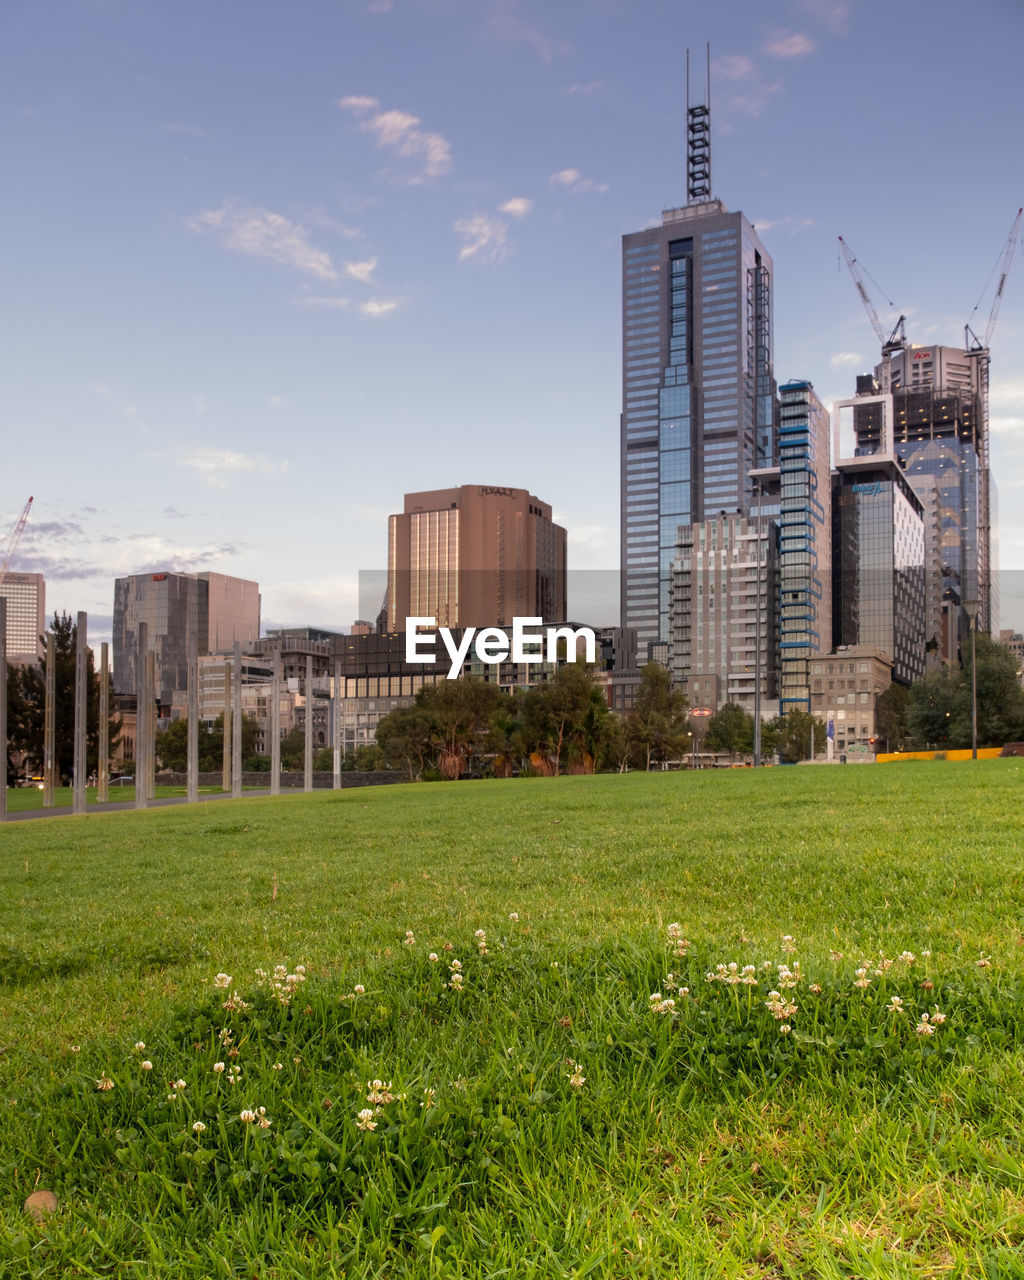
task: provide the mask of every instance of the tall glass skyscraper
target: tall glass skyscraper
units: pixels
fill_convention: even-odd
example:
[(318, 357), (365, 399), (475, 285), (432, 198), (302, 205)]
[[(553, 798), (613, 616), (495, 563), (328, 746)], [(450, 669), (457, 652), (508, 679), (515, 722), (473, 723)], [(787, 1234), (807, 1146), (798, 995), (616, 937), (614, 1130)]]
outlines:
[(752, 496), (751, 470), (775, 464), (775, 388), (772, 357), (772, 262), (751, 225), (741, 212), (730, 213), (718, 199), (691, 199), (691, 204), (663, 212), (661, 224), (623, 237), (623, 387), (621, 427), (621, 624), (636, 629), (641, 660), (651, 643), (670, 639), (669, 590), (679, 528), (724, 514), (749, 514)]

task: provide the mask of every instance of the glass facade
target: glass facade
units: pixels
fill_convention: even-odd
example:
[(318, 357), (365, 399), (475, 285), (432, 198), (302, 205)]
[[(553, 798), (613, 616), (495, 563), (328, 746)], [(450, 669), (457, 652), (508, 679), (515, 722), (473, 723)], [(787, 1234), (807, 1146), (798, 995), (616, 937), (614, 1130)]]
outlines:
[(660, 226), (623, 237), (623, 409), (621, 421), (621, 625), (637, 629), (640, 653), (670, 637), (670, 582), (679, 528), (712, 516), (750, 509), (750, 469), (773, 462), (775, 389), (771, 348), (771, 261), (742, 213), (729, 213), (719, 201), (710, 201), (664, 212)]
[(780, 713), (792, 709), (811, 711), (810, 658), (829, 650), (831, 642), (831, 500), (829, 472), (829, 418), (809, 382), (798, 381), (780, 386), (779, 459), (779, 603)]
[(44, 654), (40, 639), (46, 630), (45, 593), (45, 580), (42, 574), (9, 572), (4, 576), (0, 594), (7, 602), (6, 629), (6, 650), (9, 661), (41, 658)]
[(835, 645), (870, 645), (881, 650), (893, 660), (893, 680), (907, 685), (923, 677), (925, 670), (925, 596), (923, 508), (896, 464), (879, 461), (878, 465), (840, 466), (835, 478), (833, 496), (833, 636)]

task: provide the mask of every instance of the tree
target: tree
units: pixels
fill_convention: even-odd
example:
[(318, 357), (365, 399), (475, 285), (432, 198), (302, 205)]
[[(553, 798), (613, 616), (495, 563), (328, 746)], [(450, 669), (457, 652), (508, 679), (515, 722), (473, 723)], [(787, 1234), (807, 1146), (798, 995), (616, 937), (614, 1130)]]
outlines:
[(669, 672), (658, 663), (650, 662), (641, 669), (641, 683), (634, 706), (626, 716), (625, 731), (633, 763), (649, 771), (652, 762), (678, 758), (690, 748), (686, 724), (687, 700), (682, 691), (672, 690)]
[(737, 754), (752, 754), (754, 747), (754, 718), (737, 704), (727, 703), (709, 718), (704, 739), (704, 749), (712, 752), (727, 751)]
[[(979, 633), (975, 638), (977, 665), (977, 740), (979, 746), (1001, 746), (1006, 742), (1020, 740), (1024, 733), (1024, 693), (1018, 680), (1016, 662), (1008, 649), (994, 641), (986, 633)], [(971, 708), (972, 690), (970, 645), (964, 644), (965, 662), (960, 678), (950, 735), (952, 744), (963, 748), (971, 745)]]
[[(54, 761), (58, 778), (70, 778), (73, 772), (77, 623), (65, 612), (53, 617), (55, 693), (55, 728)], [(44, 755), (46, 665), (45, 657), (36, 664), (8, 669), (9, 706), (14, 706), (14, 715), (9, 714), (8, 740), (14, 749), (25, 752), (39, 769), (43, 767)], [(86, 770), (91, 773), (98, 767), (100, 678), (95, 669), (92, 649), (87, 649), (86, 700)], [(107, 728), (109, 749), (113, 751), (120, 733), (120, 720), (111, 716)]]
[(797, 763), (811, 758), (812, 736), (815, 751), (823, 748), (826, 741), (826, 726), (819, 718), (794, 708), (783, 715), (775, 717), (767, 727), (775, 749), (784, 763)]
[(960, 674), (946, 668), (931, 673), (911, 687), (908, 698), (907, 733), (911, 745), (916, 748), (945, 750), (952, 745), (950, 731), (959, 692)]
[(611, 713), (603, 692), (596, 683), (596, 669), (576, 662), (559, 666), (548, 680), (529, 689), (522, 698), (522, 737), (524, 746), (542, 772), (557, 775), (564, 771), (575, 773), (593, 773), (604, 745), (611, 732)]
[(305, 734), (304, 729), (296, 726), (281, 739), (280, 746), (280, 761), (282, 770), (295, 772), (304, 770), (305, 750)]
[[(156, 733), (156, 752), (161, 768), (175, 772), (187, 772), (187, 760), (188, 720), (184, 717), (170, 722), (167, 729)], [(224, 717), (222, 713), (209, 728), (200, 722), (198, 733), (198, 768), (200, 772), (220, 772), (223, 767), (223, 745)], [(242, 715), (242, 761), (244, 770), (259, 770), (261, 758), (255, 751), (258, 728), (255, 718), (249, 715)]]
[(417, 693), (417, 702), (427, 713), (430, 723), (430, 731), (437, 767), (444, 778), (455, 780), (471, 770), (472, 762), (481, 752), (490, 728), (490, 722), (503, 697), (497, 685), (471, 679), (458, 679), (425, 686)]
[(877, 698), (875, 723), (877, 736), (883, 740), (886, 751), (892, 750), (901, 751), (908, 736), (908, 718), (910, 703), (910, 692), (907, 686), (897, 683), (893, 683)]
[(376, 745), (393, 766), (407, 768), (410, 782), (421, 776), (432, 756), (431, 727), (430, 716), (422, 705), (414, 704), (409, 706), (397, 708), (381, 718), (376, 731)]

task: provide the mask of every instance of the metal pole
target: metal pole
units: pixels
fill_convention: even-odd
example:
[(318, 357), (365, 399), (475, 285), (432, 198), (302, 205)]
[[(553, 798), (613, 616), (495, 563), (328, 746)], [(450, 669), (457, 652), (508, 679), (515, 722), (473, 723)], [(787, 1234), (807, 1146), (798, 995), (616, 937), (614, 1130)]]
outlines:
[(242, 671), (240, 640), (234, 640), (234, 679), (232, 709), (232, 750), (231, 793), (233, 798), (240, 798), (242, 791), (242, 723), (241, 697)]
[(73, 777), (72, 796), (72, 813), (77, 816), (86, 813), (87, 747), (87, 665), (86, 643), (87, 615), (81, 611), (77, 613), (76, 634), (76, 655), (74, 693)]
[(146, 756), (146, 783), (147, 801), (154, 800), (155, 794), (156, 751), (155, 742), (155, 734), (157, 725), (156, 704), (155, 694), (156, 690), (155, 652), (149, 651), (146, 656), (147, 723)]
[(977, 760), (977, 746), (978, 736), (976, 660), (976, 640), (978, 616), (976, 612), (972, 618), (971, 635), (971, 669), (972, 721), (971, 725), (972, 737), (972, 760)]
[(56, 676), (55, 636), (52, 631), (46, 634), (46, 658), (44, 720), (44, 757), (43, 764), (44, 774), (43, 807), (54, 807), (56, 778), (55, 737)]
[(135, 758), (135, 790), (134, 807), (139, 810), (148, 806), (148, 789), (146, 783), (146, 744), (148, 737), (149, 710), (146, 679), (148, 643), (148, 623), (139, 622), (137, 632), (136, 675), (136, 735)]
[(7, 689), (8, 682), (7, 659), (7, 599), (0, 596), (0, 753), (0, 765), (2, 772), (0, 779), (0, 823), (5, 822), (7, 814)]
[(754, 719), (754, 767), (760, 767), (762, 760), (761, 708), (761, 623), (762, 617), (761, 594), (762, 579), (761, 564), (763, 491), (758, 480), (755, 491), (758, 498), (757, 521), (756, 557), (755, 664)]
[(304, 791), (309, 792), (313, 790), (312, 769), (312, 745), (313, 737), (312, 694), (313, 672), (313, 659), (311, 654), (306, 655), (305, 708), (304, 768)]
[(270, 748), (271, 766), (270, 787), (271, 795), (280, 795), (280, 709), (281, 687), (281, 652), (279, 648), (274, 651), (273, 657), (272, 700), (270, 711)]
[(223, 733), (222, 754), (222, 792), (230, 789), (231, 764), (231, 685), (232, 675), (230, 659), (225, 657), (224, 687)]
[(340, 659), (336, 659), (334, 666), (334, 685), (332, 693), (333, 731), (333, 790), (341, 789), (341, 700), (340, 696), (341, 676), (341, 664)]
[(110, 748), (110, 691), (109, 642), (103, 641), (101, 645), (97, 775), (97, 802), (107, 802), (109, 798)]
[(187, 747), (186, 770), (186, 803), (194, 803), (198, 801), (198, 740), (199, 718), (198, 642), (195, 624), (191, 623), (188, 639), (187, 674)]

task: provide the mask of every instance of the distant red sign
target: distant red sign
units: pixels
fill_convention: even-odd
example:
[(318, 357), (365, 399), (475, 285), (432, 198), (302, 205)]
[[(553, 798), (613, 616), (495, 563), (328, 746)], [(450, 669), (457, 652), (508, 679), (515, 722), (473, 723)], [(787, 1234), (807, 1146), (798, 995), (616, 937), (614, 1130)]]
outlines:
[(689, 715), (695, 717), (711, 717), (714, 713), (713, 709), (708, 707), (695, 707), (690, 709)]
[(166, 580), (168, 574), (164, 573), (158, 573), (152, 575), (152, 581), (161, 581)]
[(913, 356), (914, 360), (922, 360), (931, 358), (931, 351), (916, 351)]

